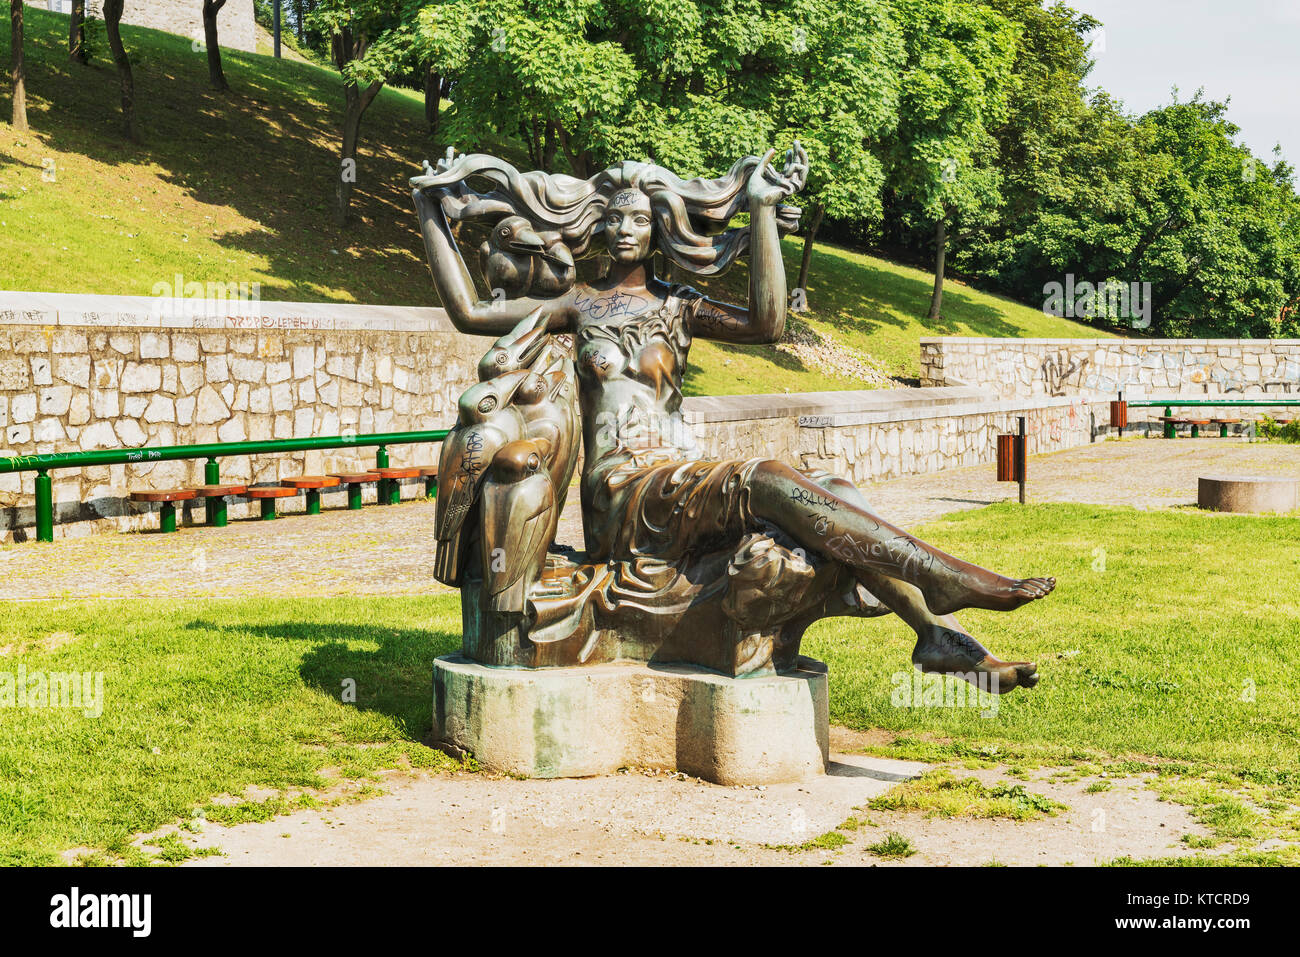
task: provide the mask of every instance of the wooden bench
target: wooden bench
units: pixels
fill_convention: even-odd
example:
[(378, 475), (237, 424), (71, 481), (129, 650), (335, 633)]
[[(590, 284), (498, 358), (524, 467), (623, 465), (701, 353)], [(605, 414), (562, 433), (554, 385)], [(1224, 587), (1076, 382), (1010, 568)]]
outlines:
[(400, 503), (400, 486), (399, 481), (402, 479), (420, 477), (420, 471), (419, 467), (390, 467), (386, 468), (375, 468), (368, 470), (380, 478), (379, 493), (380, 504), (387, 504), (394, 505)]
[(1220, 429), (1220, 437), (1224, 438), (1228, 437), (1228, 429), (1229, 425), (1240, 424), (1241, 418), (1228, 418), (1220, 417), (1211, 419), (1211, 423), (1219, 425)]
[(176, 521), (175, 502), (189, 500), (197, 497), (194, 489), (171, 489), (163, 490), (138, 491), (130, 493), (130, 500), (139, 502), (161, 503), (159, 533), (169, 533), (177, 531)]
[(372, 472), (361, 472), (357, 473), (333, 473), (329, 476), (336, 479), (348, 489), (348, 510), (360, 510), (363, 504), (362, 499), (362, 485), (380, 481), (378, 476)]
[(292, 497), (298, 494), (298, 489), (282, 486), (249, 487), (246, 492), (249, 497), (261, 501), (261, 519), (266, 520), (272, 520), (277, 518), (275, 502), (278, 499)]
[(306, 494), (306, 514), (313, 515), (319, 515), (321, 510), (320, 491), (324, 488), (333, 488), (341, 485), (338, 477), (329, 475), (319, 476), (295, 476), (280, 479), (281, 484), (294, 489), (305, 490)]
[(424, 479), (426, 497), (432, 497), (436, 495), (437, 491), (437, 481), (438, 469), (437, 465), (425, 465), (416, 467), (419, 471), (420, 477)]
[(247, 485), (231, 484), (212, 484), (198, 486), (191, 489), (196, 497), (205, 499), (205, 508), (206, 524), (212, 527), (226, 527), (228, 523), (227, 496), (246, 494)]

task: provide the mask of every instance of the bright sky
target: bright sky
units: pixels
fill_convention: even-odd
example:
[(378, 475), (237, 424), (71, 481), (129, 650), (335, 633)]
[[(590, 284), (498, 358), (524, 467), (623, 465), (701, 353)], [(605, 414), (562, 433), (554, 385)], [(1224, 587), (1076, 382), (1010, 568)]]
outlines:
[(1227, 118), (1241, 128), (1240, 137), (1258, 158), (1271, 162), (1273, 145), (1280, 143), (1285, 157), (1292, 165), (1300, 165), (1300, 0), (1067, 0), (1069, 5), (1100, 20), (1105, 25), (1092, 46), (1096, 65), (1087, 82), (1092, 86), (1102, 86), (1123, 101), (1129, 112), (1141, 113), (1171, 101), (1171, 87), (1178, 86), (1180, 100), (1187, 100), (1202, 86), (1208, 100), (1231, 100)]

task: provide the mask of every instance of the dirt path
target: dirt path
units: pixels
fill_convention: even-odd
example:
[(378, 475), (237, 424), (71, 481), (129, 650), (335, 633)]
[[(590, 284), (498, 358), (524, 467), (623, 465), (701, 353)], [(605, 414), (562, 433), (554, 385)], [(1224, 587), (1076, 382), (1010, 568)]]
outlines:
[[(680, 776), (632, 772), (578, 780), (519, 780), (464, 773), (428, 776), (388, 775), (383, 796), (322, 810), (301, 811), (268, 821), (226, 827), (207, 823), (199, 834), (180, 833), (187, 846), (221, 849), (223, 855), (192, 859), (187, 866), (304, 865), (709, 865), (732, 864), (799, 865), (985, 865), (1093, 864), (1127, 854), (1137, 858), (1189, 854), (1178, 842), (1184, 833), (1204, 833), (1178, 804), (1158, 801), (1139, 778), (1111, 780), (1108, 792), (1086, 793), (1087, 780), (1064, 784), (1045, 780), (1047, 771), (1025, 785), (1069, 807), (1057, 816), (1031, 821), (929, 818), (919, 814), (869, 810), (867, 802), (926, 769), (926, 765), (837, 753), (826, 777), (803, 783), (755, 788), (726, 788)], [(907, 837), (917, 853), (900, 861), (882, 858), (868, 849), (892, 831)], [(986, 783), (1007, 779), (996, 772), (957, 772), (974, 774)], [(843, 836), (840, 841), (815, 840), (830, 831)]]

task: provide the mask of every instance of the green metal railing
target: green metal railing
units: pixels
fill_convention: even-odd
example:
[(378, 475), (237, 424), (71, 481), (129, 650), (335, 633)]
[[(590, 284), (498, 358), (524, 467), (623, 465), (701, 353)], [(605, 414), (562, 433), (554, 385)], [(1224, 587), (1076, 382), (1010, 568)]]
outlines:
[[(197, 445), (55, 453), (0, 458), (0, 474), (33, 471), (37, 472), (35, 484), (37, 541), (53, 542), (53, 511), (51, 470), (119, 464), (135, 464), (205, 458), (205, 484), (220, 485), (219, 459), (224, 457), (358, 447), (376, 447), (376, 468), (389, 468), (388, 446), (440, 442), (448, 435), (448, 429), (361, 435), (201, 444)], [(392, 503), (394, 491), (401, 493), (394, 482), (379, 480), (379, 501)]]
[[(1163, 407), (1165, 420), (1163, 427), (1163, 437), (1174, 438), (1176, 434), (1174, 423), (1168, 420), (1172, 417), (1172, 409), (1179, 407), (1257, 407), (1300, 406), (1300, 398), (1246, 399), (1236, 399), (1221, 398), (1217, 399), (1200, 399), (1178, 400), (1163, 399), (1141, 400), (1121, 400), (1131, 407)], [(1226, 435), (1226, 424), (1221, 430), (1221, 435)], [(1197, 428), (1193, 425), (1193, 436), (1197, 435)]]

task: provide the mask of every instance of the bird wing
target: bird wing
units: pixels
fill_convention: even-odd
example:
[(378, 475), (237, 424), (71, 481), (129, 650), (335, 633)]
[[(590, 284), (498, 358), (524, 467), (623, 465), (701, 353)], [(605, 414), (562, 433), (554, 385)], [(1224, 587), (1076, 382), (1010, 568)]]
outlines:
[(482, 491), (484, 587), (489, 595), (496, 595), (519, 581), (531, 563), (536, 563), (539, 555), (544, 556), (558, 518), (555, 507), (555, 493), (548, 474), (543, 469), (517, 482), (502, 483), (490, 480), (485, 483)]
[(440, 457), (438, 492), (435, 516), (435, 531), (437, 546), (434, 573), (436, 579), (446, 584), (458, 585), (464, 558), (465, 518), (474, 505), (493, 456), (502, 443), (497, 431), (480, 422), (466, 426), (457, 426), (443, 443)]

